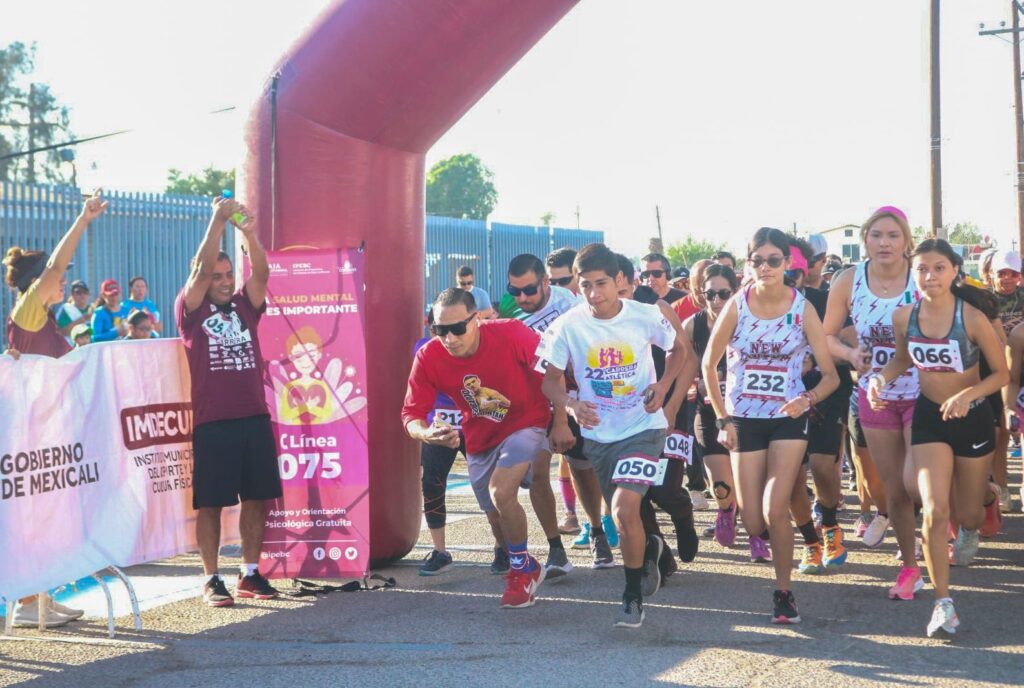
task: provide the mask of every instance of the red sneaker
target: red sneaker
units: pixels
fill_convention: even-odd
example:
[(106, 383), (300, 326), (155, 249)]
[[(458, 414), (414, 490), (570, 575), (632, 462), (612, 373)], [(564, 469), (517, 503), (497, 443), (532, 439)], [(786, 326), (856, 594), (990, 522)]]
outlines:
[(535, 594), (545, 576), (545, 570), (534, 558), (530, 556), (533, 572), (511, 569), (506, 576), (506, 589), (502, 596), (500, 604), (500, 608), (525, 608), (533, 605), (536, 601)]
[(984, 507), (985, 515), (983, 523), (978, 530), (979, 534), (983, 537), (990, 538), (995, 536), (999, 533), (1002, 523), (1002, 515), (1000, 509), (999, 493), (998, 488), (992, 490), (994, 498), (991, 504)]

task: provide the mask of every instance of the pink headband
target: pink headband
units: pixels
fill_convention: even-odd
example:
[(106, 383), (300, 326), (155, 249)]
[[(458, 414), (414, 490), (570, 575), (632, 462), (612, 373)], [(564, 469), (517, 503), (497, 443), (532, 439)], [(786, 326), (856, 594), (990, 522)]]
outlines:
[(808, 269), (808, 263), (803, 253), (796, 246), (791, 246), (790, 257), (790, 264), (788, 269), (793, 270), (802, 270), (806, 276)]
[(890, 214), (900, 218), (905, 222), (908, 222), (906, 214), (898, 208), (893, 206), (884, 206), (877, 209), (873, 214), (874, 215)]

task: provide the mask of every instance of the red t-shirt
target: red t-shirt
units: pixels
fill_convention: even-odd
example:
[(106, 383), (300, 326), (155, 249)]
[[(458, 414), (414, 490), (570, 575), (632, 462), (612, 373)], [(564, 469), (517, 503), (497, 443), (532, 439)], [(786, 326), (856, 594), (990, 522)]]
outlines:
[(402, 415), (403, 425), (418, 419), (425, 422), (439, 392), (447, 395), (463, 413), (463, 427), (467, 452), (475, 454), (495, 447), (514, 432), (531, 427), (547, 428), (550, 420), (550, 405), (541, 391), (542, 374), (537, 370), (536, 350), (541, 337), (516, 319), (479, 322), (480, 338), (479, 347), (472, 356), (461, 358), (451, 356), (437, 338), (432, 339), (417, 352), (410, 375)]
[(701, 310), (700, 306), (696, 303), (692, 295), (688, 295), (671, 304), (674, 310), (680, 319), (680, 321), (684, 321)]
[(183, 289), (176, 299), (175, 310), (177, 326), (185, 346), (191, 374), (191, 393), (195, 426), (209, 422), (268, 414), (264, 393), (262, 358), (257, 333), (257, 326), (267, 304), (258, 309), (254, 308), (243, 286), (224, 307), (217, 307), (207, 297), (195, 311), (186, 314)]

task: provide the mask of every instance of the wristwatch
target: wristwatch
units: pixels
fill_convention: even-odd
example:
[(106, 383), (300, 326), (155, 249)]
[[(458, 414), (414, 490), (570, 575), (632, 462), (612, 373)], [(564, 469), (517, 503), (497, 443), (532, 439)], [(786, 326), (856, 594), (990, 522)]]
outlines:
[(733, 423), (733, 419), (730, 415), (722, 418), (716, 418), (715, 423), (718, 430), (722, 430), (725, 429), (725, 426)]

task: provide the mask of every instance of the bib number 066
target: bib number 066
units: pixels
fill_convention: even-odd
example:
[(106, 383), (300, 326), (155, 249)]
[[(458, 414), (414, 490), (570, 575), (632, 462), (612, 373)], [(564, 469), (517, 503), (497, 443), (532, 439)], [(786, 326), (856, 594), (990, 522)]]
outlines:
[(340, 477), (342, 470), (339, 452), (309, 452), (296, 455), (289, 453), (279, 454), (278, 459), (280, 476), (282, 480), (290, 480), (298, 477), (307, 480), (318, 478), (328, 480)]

